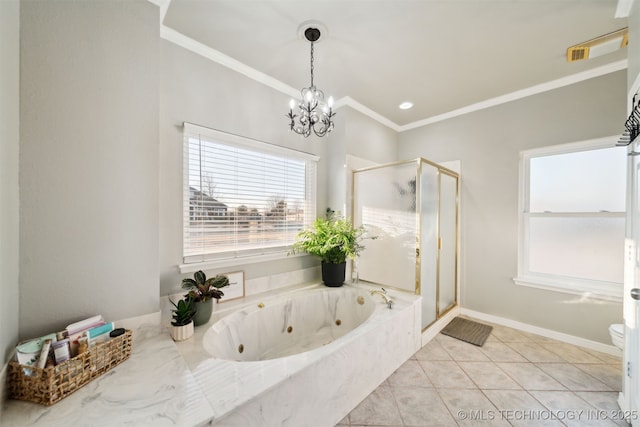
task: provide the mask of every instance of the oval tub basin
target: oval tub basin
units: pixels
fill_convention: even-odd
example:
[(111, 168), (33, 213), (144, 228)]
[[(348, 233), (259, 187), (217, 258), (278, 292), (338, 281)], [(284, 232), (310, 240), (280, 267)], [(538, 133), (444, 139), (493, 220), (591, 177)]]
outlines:
[(217, 321), (204, 335), (203, 344), (206, 351), (215, 358), (227, 360), (244, 361), (254, 361), (269, 360), (306, 352), (330, 343), (345, 335), (356, 328), (370, 318), (375, 308), (375, 304), (368, 292), (357, 288), (343, 287), (318, 289), (311, 292), (292, 293), (285, 298), (275, 298), (263, 301), (237, 311)]

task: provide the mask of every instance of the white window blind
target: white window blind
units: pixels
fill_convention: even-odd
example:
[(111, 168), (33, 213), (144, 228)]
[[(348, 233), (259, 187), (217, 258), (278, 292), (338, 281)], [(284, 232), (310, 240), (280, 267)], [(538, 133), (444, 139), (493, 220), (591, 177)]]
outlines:
[(271, 254), (275, 252), (286, 252), (298, 232), (312, 223), (316, 215), (316, 174), (317, 156), (190, 124), (184, 123), (184, 165), (183, 220), (184, 226), (183, 249), (184, 262), (188, 263)]
[(573, 292), (616, 298), (622, 292), (625, 219), (626, 173), (626, 153), (624, 148), (613, 146), (616, 140), (604, 139), (528, 151), (522, 153), (520, 245), (517, 283)]

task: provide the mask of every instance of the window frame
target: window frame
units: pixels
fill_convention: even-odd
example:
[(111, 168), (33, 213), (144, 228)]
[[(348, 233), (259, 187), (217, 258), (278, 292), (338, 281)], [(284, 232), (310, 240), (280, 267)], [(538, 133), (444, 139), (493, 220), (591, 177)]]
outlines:
[[(212, 142), (250, 150), (261, 153), (270, 154), (292, 159), (305, 161), (305, 192), (308, 196), (309, 215), (305, 211), (305, 226), (309, 226), (317, 214), (317, 181), (319, 156), (312, 154), (281, 146), (193, 124), (188, 122), (183, 122), (183, 161), (181, 201), (182, 219), (182, 263), (178, 266), (181, 273), (186, 273), (208, 268), (220, 268), (287, 258), (291, 245), (265, 246), (249, 249), (235, 249), (214, 254), (201, 253), (196, 255), (185, 253), (186, 241), (186, 233), (190, 226), (190, 218), (188, 202), (190, 193), (189, 172), (189, 139), (194, 137), (212, 140)], [(308, 169), (309, 164), (313, 165), (312, 170)]]
[[(567, 217), (584, 218), (588, 217), (611, 218), (626, 218), (626, 212), (582, 212), (572, 213), (566, 212), (534, 213), (528, 212), (530, 184), (530, 159), (539, 157), (566, 154), (608, 148), (614, 148), (618, 139), (617, 135), (606, 137), (569, 143), (521, 151), (519, 169), (518, 220), (518, 252), (517, 277), (512, 279), (516, 285), (524, 286), (578, 295), (587, 295), (593, 298), (619, 302), (623, 297), (623, 282), (615, 282), (595, 280), (545, 273), (531, 272), (528, 265), (529, 255), (529, 218), (544, 217)], [(624, 240), (620, 246), (621, 256), (624, 256)]]

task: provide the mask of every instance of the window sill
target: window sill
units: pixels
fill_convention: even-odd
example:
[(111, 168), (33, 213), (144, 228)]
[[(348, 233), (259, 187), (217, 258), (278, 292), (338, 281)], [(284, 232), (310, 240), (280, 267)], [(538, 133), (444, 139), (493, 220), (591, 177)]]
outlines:
[(289, 258), (295, 258), (308, 255), (306, 253), (302, 253), (289, 255), (287, 252), (277, 252), (273, 253), (257, 255), (253, 255), (241, 257), (219, 259), (179, 264), (178, 268), (181, 274), (195, 272), (199, 270), (208, 270), (213, 269), (234, 267), (251, 264), (281, 260)]
[(606, 282), (584, 281), (562, 277), (554, 278), (547, 278), (527, 276), (520, 276), (512, 279), (516, 285), (529, 287), (582, 296), (593, 299), (597, 299), (621, 303), (623, 300), (623, 284), (619, 283)]

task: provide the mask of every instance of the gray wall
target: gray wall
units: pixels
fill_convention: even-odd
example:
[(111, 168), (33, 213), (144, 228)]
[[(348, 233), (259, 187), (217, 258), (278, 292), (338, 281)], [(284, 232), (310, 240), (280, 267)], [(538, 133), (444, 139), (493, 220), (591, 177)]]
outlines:
[[(395, 161), (396, 147), (396, 133), (348, 107), (339, 108), (335, 120), (335, 130), (323, 138), (312, 136), (305, 138), (290, 132), (285, 114), (288, 108), (289, 97), (249, 78), (163, 39), (161, 46), (160, 120), (160, 293), (164, 295), (179, 292), (181, 278), (189, 275), (179, 273), (178, 264), (182, 264), (182, 131), (180, 127), (183, 121), (319, 155), (317, 214), (323, 215), (327, 206), (337, 210), (346, 202), (346, 175), (344, 166), (347, 154), (355, 154), (376, 161)], [(245, 271), (245, 281), (318, 265), (318, 259), (311, 257), (300, 257), (273, 262), (242, 265), (205, 270), (208, 275), (232, 271)]]
[(158, 274), (158, 179), (159, 167), (158, 120), (159, 8), (144, 0), (122, 2), (100, 1), (24, 1), (21, 6), (20, 119), (20, 336), (24, 338), (62, 328), (70, 322), (97, 313), (114, 320), (155, 312), (159, 309)]
[(399, 134), (395, 131), (385, 126), (363, 114), (350, 108), (346, 108), (344, 113), (346, 117), (346, 138), (344, 142), (347, 148), (347, 154), (378, 163), (383, 163), (392, 162), (398, 160), (398, 144)]
[(18, 0), (0, 1), (0, 326), (0, 366), (6, 363), (9, 355), (18, 339), (19, 257), (19, 205), (18, 192), (19, 122), (19, 22), (20, 6)]
[[(289, 131), (285, 114), (288, 109), (289, 97), (262, 84), (167, 41), (161, 40), (160, 115), (160, 225), (159, 241), (160, 253), (160, 294), (165, 295), (179, 292), (181, 278), (192, 274), (179, 274), (178, 265), (182, 263), (182, 222), (183, 144), (181, 124), (186, 121), (203, 126), (315, 154), (321, 156), (318, 174), (318, 211), (323, 212), (326, 207), (326, 171), (325, 150), (333, 134), (321, 139), (311, 136), (306, 139)], [(245, 280), (316, 266), (319, 262), (311, 257), (296, 257), (273, 262), (252, 264), (206, 270), (207, 275), (232, 271), (245, 271)]]
[(330, 207), (346, 216), (351, 216), (351, 170), (346, 163), (346, 157), (350, 155), (377, 163), (385, 163), (397, 161), (397, 147), (398, 133), (350, 107), (346, 106), (338, 110), (335, 134), (327, 146), (327, 153), (326, 157), (330, 173), (327, 174), (328, 190), (327, 198)]
[[(335, 132), (322, 139), (299, 137), (288, 132), (284, 117), (289, 97), (159, 38), (158, 9), (145, 0), (121, 2), (43, 1), (24, 1), (20, 23), (22, 55), (20, 59), (20, 233), (16, 238), (18, 201), (16, 181), (2, 180), (0, 188), (2, 244), (0, 252), (2, 271), (0, 310), (6, 325), (0, 338), (3, 351), (15, 342), (18, 316), (20, 337), (27, 337), (59, 328), (73, 320), (99, 312), (113, 320), (157, 311), (159, 295), (179, 291), (182, 233), (182, 138), (179, 124), (186, 121), (320, 155), (318, 214), (327, 206), (340, 203), (348, 185), (342, 174), (344, 157), (349, 154), (381, 163), (420, 156), (439, 161), (462, 160), (463, 306), (608, 343), (605, 325), (621, 319), (621, 305), (586, 300), (560, 293), (518, 287), (510, 280), (516, 273), (518, 151), (524, 149), (618, 133), (623, 122), (626, 79), (623, 72), (403, 133), (399, 135), (348, 107), (338, 110)], [(17, 138), (16, 95), (2, 95), (2, 173), (16, 177)], [(2, 1), (2, 89), (15, 88), (17, 79), (4, 71), (17, 68), (15, 5)], [(317, 265), (317, 259), (306, 257), (232, 268), (244, 271), (248, 280)], [(18, 270), (15, 256), (19, 245), (20, 317), (16, 308)], [(282, 126), (274, 126), (274, 117), (282, 117)]]
[(607, 330), (609, 324), (622, 322), (622, 305), (581, 296), (517, 286), (511, 280), (517, 273), (519, 151), (527, 149), (620, 134), (625, 117), (626, 70), (437, 123), (400, 134), (399, 158), (410, 158), (421, 156), (438, 162), (454, 160), (461, 160), (461, 247), (461, 303), (463, 307), (605, 343), (610, 342)]

